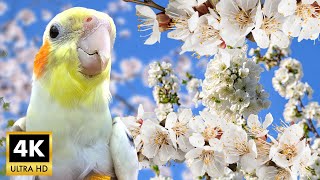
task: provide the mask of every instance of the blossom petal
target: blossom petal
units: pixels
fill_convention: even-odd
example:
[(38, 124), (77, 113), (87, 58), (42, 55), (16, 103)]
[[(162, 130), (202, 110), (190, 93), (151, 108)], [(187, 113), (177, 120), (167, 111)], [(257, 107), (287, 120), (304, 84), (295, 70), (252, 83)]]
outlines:
[(278, 6), (278, 12), (284, 15), (284, 16), (288, 16), (294, 14), (297, 7), (297, 3), (296, 0), (281, 0), (281, 1)]
[(192, 119), (192, 113), (191, 109), (183, 109), (181, 113), (179, 115), (179, 122), (187, 123), (188, 122)]
[(254, 140), (252, 139), (250, 140), (249, 140), (248, 144), (250, 152), (254, 157), (255, 158), (257, 158), (258, 153), (257, 152), (257, 148)]
[(151, 158), (156, 157), (154, 156), (158, 153), (159, 147), (152, 146), (154, 145), (152, 144), (144, 144), (142, 152), (143, 156), (144, 154), (147, 158)]
[(177, 137), (175, 133), (172, 129), (169, 129), (169, 136), (172, 142), (175, 149), (177, 149)]
[(246, 11), (248, 11), (255, 8), (258, 2), (258, 0), (236, 0), (237, 3), (241, 8), (242, 9)]
[(195, 12), (188, 21), (188, 25), (190, 32), (194, 32), (195, 30), (198, 26), (199, 15), (198, 12)]
[(288, 17), (287, 17), (282, 27), (283, 32), (287, 35), (291, 36), (292, 37), (298, 37), (301, 29), (302, 19), (296, 16), (290, 16)]
[(200, 133), (194, 133), (193, 135), (189, 137), (189, 140), (191, 144), (195, 147), (203, 147), (205, 143), (204, 138)]
[(274, 14), (278, 13), (278, 7), (281, 0), (265, 0), (265, 1), (263, 5), (263, 14), (269, 18), (271, 18)]
[(270, 43), (269, 37), (268, 36), (264, 30), (260, 29), (254, 29), (252, 32), (252, 34), (254, 38), (257, 43), (258, 46), (262, 48), (268, 48)]
[(193, 148), (194, 147), (190, 144), (189, 139), (188, 137), (184, 136), (180, 136), (179, 138), (178, 136), (177, 142), (179, 146), (179, 150), (180, 149), (184, 152), (188, 152), (189, 150)]
[(201, 148), (195, 148), (193, 149), (192, 149), (188, 152), (186, 153), (185, 158), (188, 159), (194, 159), (198, 158), (201, 154), (203, 149)]
[(256, 23), (255, 28), (260, 29), (261, 26), (263, 22), (263, 14), (261, 8), (261, 6), (259, 6), (257, 10), (257, 12), (255, 18), (255, 25)]
[(287, 48), (289, 45), (290, 41), (288, 36), (281, 31), (276, 31), (278, 32), (273, 32), (275, 33), (271, 34), (271, 43), (274, 45), (276, 45), (281, 48)]
[(257, 162), (255, 157), (251, 154), (247, 154), (243, 155), (240, 159), (240, 164), (242, 169), (248, 172), (252, 172), (257, 166)]
[(143, 117), (144, 111), (142, 104), (140, 104), (138, 108), (138, 112), (137, 119), (139, 119)]
[(223, 143), (221, 142), (222, 141), (216, 138), (212, 139), (210, 139), (209, 142), (210, 146), (212, 146), (213, 147), (215, 151), (222, 151), (223, 149)]
[(170, 112), (167, 116), (166, 120), (165, 127), (169, 129), (172, 128), (177, 121), (177, 116), (175, 112)]
[(251, 114), (248, 118), (247, 123), (248, 127), (252, 128), (255, 127), (260, 127), (261, 125), (261, 124), (257, 115)]
[(141, 5), (136, 5), (136, 10), (139, 15), (145, 17), (153, 19), (156, 19), (156, 15), (155, 13), (150, 7)]
[(202, 160), (196, 159), (192, 164), (190, 168), (191, 171), (193, 175), (202, 176), (203, 176), (205, 172), (204, 168), (204, 164)]
[(302, 29), (300, 33), (298, 38), (298, 42), (299, 42), (304, 39), (309, 40), (307, 39), (313, 40), (317, 39), (319, 35), (320, 30), (319, 27), (320, 24), (319, 19), (313, 18), (311, 18), (302, 24)]
[(265, 129), (272, 124), (273, 120), (272, 114), (270, 113), (268, 113), (265, 117), (265, 121), (264, 121), (262, 126), (263, 128), (264, 129)]
[(168, 38), (179, 40), (184, 40), (190, 35), (190, 31), (187, 29), (182, 30), (180, 29), (175, 29), (177, 30), (170, 31), (167, 35)]
[(146, 40), (144, 44), (149, 45), (155, 44), (156, 42), (160, 42), (161, 33), (160, 32), (159, 28), (159, 24), (157, 20), (155, 20), (154, 23), (153, 27), (153, 31), (150, 37)]
[(168, 145), (166, 145), (162, 146), (159, 150), (159, 157), (161, 161), (163, 161), (167, 162), (171, 157), (171, 155), (173, 155), (175, 151), (175, 150), (172, 146)]

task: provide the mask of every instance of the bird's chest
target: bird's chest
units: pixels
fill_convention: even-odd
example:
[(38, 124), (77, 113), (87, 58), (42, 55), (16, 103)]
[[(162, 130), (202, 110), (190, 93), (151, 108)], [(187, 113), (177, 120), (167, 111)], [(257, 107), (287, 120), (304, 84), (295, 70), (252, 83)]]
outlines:
[(27, 131), (52, 131), (54, 139), (59, 138), (59, 140), (52, 141), (55, 143), (59, 143), (65, 139), (65, 140), (69, 139), (72, 140), (80, 145), (83, 144), (85, 145), (94, 141), (100, 138), (108, 140), (111, 135), (112, 120), (108, 108), (102, 111), (97, 111), (83, 107), (79, 107), (75, 109), (67, 109), (52, 101), (47, 102), (42, 99), (41, 103), (37, 104), (31, 102), (27, 114), (27, 123), (26, 127)]
[(46, 89), (43, 88), (38, 82), (34, 82), (27, 114), (27, 121), (26, 127), (27, 131), (51, 131), (53, 134), (53, 138), (60, 138), (52, 142), (55, 143), (59, 143), (65, 139), (70, 139), (79, 144), (86, 144), (96, 140), (99, 138), (103, 138), (108, 141), (111, 135), (112, 125), (112, 121), (108, 106), (108, 102), (101, 101), (100, 105), (94, 106), (89, 106), (80, 103), (73, 107), (72, 108), (64, 106), (53, 98)]
[[(101, 169), (103, 171), (111, 171), (112, 165), (109, 156), (109, 141), (111, 136), (112, 126), (112, 122), (110, 113), (107, 107), (99, 110), (91, 108), (80, 107), (73, 109), (64, 108), (60, 105), (52, 100), (45, 92), (41, 92), (37, 91), (36, 96), (32, 93), (27, 115), (26, 131), (50, 131), (53, 135), (53, 165), (56, 171), (67, 172), (68, 169), (73, 172), (82, 172), (86, 169)], [(74, 175), (79, 177), (79, 174)], [(92, 163), (94, 166), (90, 167)]]

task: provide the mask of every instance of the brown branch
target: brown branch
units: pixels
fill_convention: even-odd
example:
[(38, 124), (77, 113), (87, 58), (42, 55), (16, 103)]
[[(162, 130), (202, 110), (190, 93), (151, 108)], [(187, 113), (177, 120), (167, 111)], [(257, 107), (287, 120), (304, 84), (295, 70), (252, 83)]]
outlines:
[(320, 138), (320, 136), (317, 131), (311, 119), (307, 119), (309, 126), (310, 130), (313, 132), (316, 137), (316, 138)]
[(128, 102), (127, 101), (127, 100), (117, 94), (115, 94), (114, 97), (128, 107), (129, 111), (133, 113), (136, 112), (136, 108)]
[[(320, 138), (320, 136), (315, 127), (312, 121), (313, 120), (309, 118), (308, 120), (307, 118), (308, 124), (308, 129), (311, 130), (316, 137), (316, 138)], [(300, 99), (299, 98), (299, 103), (302, 109), (306, 108), (305, 107), (303, 104), (302, 100)]]
[(165, 8), (156, 3), (152, 0), (122, 0), (125, 2), (130, 2), (134, 3), (139, 4), (150, 7), (157, 9), (163, 12), (165, 11)]

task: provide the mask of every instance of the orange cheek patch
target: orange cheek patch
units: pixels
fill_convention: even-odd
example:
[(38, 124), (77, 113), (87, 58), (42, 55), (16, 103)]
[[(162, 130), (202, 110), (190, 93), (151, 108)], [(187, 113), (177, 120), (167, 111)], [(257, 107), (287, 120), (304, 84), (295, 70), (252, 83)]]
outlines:
[(48, 61), (48, 55), (50, 51), (50, 45), (48, 40), (46, 40), (43, 45), (40, 49), (35, 58), (34, 63), (34, 70), (33, 70), (35, 75), (37, 79), (42, 75), (45, 69), (45, 67)]

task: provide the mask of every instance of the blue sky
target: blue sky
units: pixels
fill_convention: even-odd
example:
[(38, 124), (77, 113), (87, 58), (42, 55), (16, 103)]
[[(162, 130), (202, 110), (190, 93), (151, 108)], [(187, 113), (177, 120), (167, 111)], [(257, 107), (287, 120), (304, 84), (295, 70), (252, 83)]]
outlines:
[[(125, 30), (129, 30), (131, 34), (129, 38), (123, 38), (117, 37), (115, 46), (116, 56), (116, 60), (113, 65), (113, 70), (120, 72), (120, 63), (122, 59), (133, 57), (136, 57), (142, 61), (145, 66), (153, 60), (158, 60), (162, 57), (170, 54), (172, 50), (176, 49), (182, 44), (178, 41), (167, 39), (165, 33), (162, 34), (161, 42), (152, 46), (147, 46), (143, 44), (145, 38), (140, 37), (141, 33), (137, 31), (137, 26), (138, 22), (135, 14), (134, 5), (131, 10), (127, 11), (118, 10), (110, 15), (114, 18), (124, 18), (126, 22), (124, 25), (117, 25), (118, 32)], [(111, 3), (118, 2), (118, 0), (59, 0), (55, 1), (47, 0), (28, 0), (24, 1), (10, 0), (6, 0), (9, 10), (2, 16), (0, 16), (0, 25), (11, 19), (15, 18), (16, 14), (23, 8), (30, 8), (36, 13), (37, 21), (29, 26), (24, 27), (24, 30), (28, 39), (35, 37), (41, 37), (47, 22), (41, 19), (41, 10), (45, 9), (49, 10), (52, 14), (56, 14), (61, 11), (62, 6), (69, 4), (73, 6), (80, 6), (103, 11), (107, 10)], [(301, 61), (303, 67), (304, 73), (303, 81), (309, 83), (314, 90), (314, 94), (313, 101), (320, 101), (320, 80), (319, 76), (320, 60), (318, 53), (320, 52), (319, 42), (305, 41), (298, 43), (296, 39), (294, 39), (291, 48), (292, 52), (291, 56)], [(274, 70), (262, 72), (261, 82), (266, 90), (270, 95), (270, 99), (272, 103), (270, 108), (261, 112), (261, 117), (264, 117), (266, 113), (271, 112), (277, 125), (283, 118), (282, 114), (284, 106), (287, 101), (278, 95), (278, 93), (274, 91), (271, 80), (274, 74)], [(141, 78), (130, 82), (130, 86), (134, 87), (133, 90), (125, 85), (118, 85), (118, 89), (117, 93), (123, 97), (128, 99), (135, 94), (146, 95), (151, 98), (152, 90), (142, 84)], [(175, 164), (171, 167), (174, 179), (182, 179), (181, 174), (184, 169), (183, 165)], [(139, 178), (140, 180), (148, 179), (154, 175), (151, 172), (147, 170), (140, 172)], [(204, 69), (199, 69), (195, 68), (191, 70), (199, 77), (203, 77)], [(200, 60), (193, 58), (188, 54), (191, 58), (194, 64), (195, 64)], [(166, 4), (168, 0), (157, 0), (163, 4)], [(40, 46), (41, 42), (39, 42), (38, 46)]]

